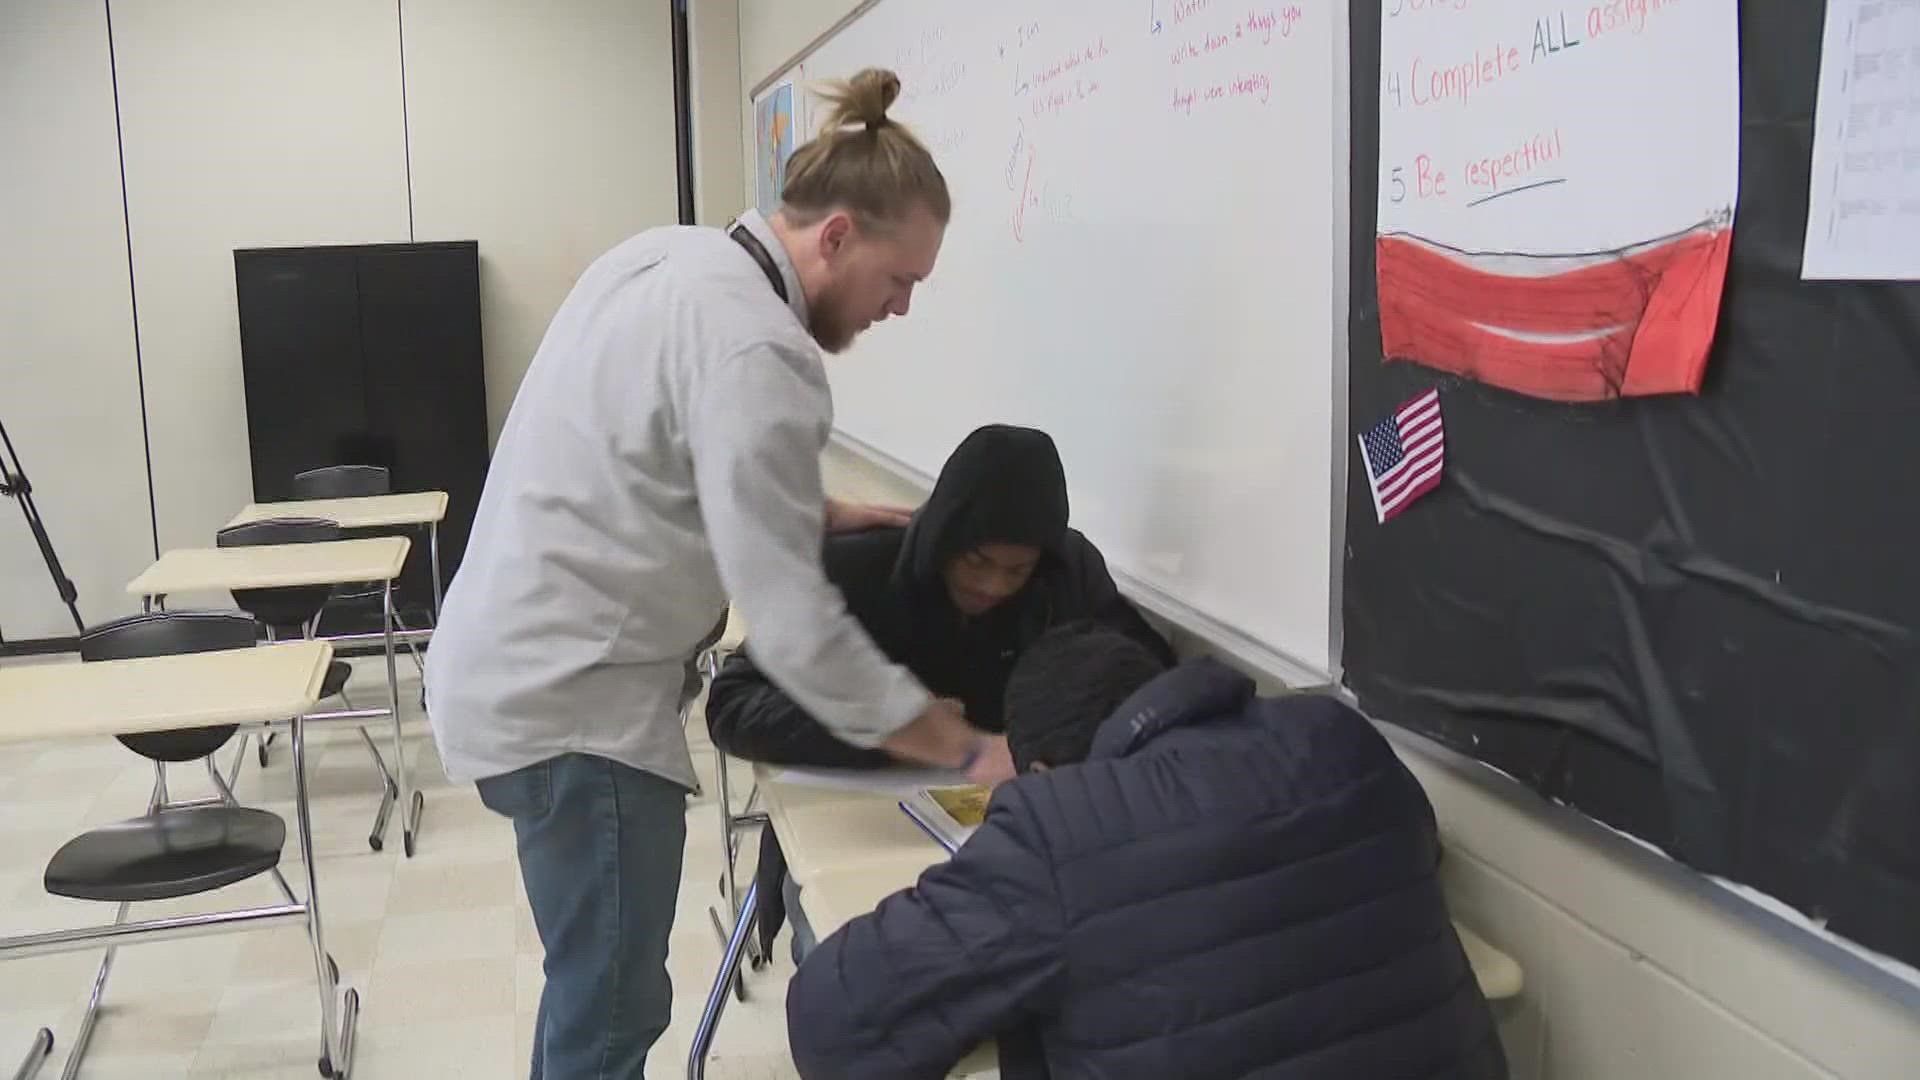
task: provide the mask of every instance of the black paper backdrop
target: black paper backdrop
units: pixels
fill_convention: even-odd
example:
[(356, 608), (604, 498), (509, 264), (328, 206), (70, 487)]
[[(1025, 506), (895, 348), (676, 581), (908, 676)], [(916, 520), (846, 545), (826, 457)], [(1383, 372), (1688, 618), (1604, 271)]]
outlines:
[(1920, 505), (1909, 494), (1920, 459), (1920, 287), (1799, 280), (1824, 5), (1806, 0), (1741, 2), (1741, 156), (1732, 258), (1717, 340), (1701, 395), (1567, 406), (1537, 401), (1404, 363), (1382, 364), (1373, 256), (1377, 183), (1380, 5), (1357, 0), (1352, 9), (1353, 226), (1350, 418), (1357, 431), (1426, 387), (1440, 386), (1449, 446), (1444, 485), (1383, 528), (1376, 524), (1358, 455), (1350, 460), (1344, 595), (1346, 680), (1370, 714), (1424, 733), (1506, 771), (1545, 796), (1652, 842), (1693, 867), (1752, 885), (1822, 919), (1843, 936), (1920, 964)]

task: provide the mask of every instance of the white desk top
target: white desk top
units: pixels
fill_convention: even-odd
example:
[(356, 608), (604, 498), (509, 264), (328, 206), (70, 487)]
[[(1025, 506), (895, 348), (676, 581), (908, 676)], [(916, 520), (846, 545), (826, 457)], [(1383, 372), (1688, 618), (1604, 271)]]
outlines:
[(71, 660), (0, 667), (0, 744), (44, 739), (126, 734), (286, 719), (310, 710), (316, 701), (333, 651), (330, 642), (304, 641), (212, 652), (84, 663)]
[(249, 504), (228, 523), (229, 527), (279, 517), (307, 517), (331, 520), (348, 529), (375, 528), (436, 523), (444, 519), (448, 504), (448, 494), (442, 491), (425, 491), (348, 498), (303, 500)]
[(776, 782), (764, 771), (759, 774), (760, 789), (792, 876), (802, 888), (811, 888), (815, 878), (823, 873), (874, 867), (891, 874), (895, 884), (878, 895), (883, 896), (911, 884), (919, 871), (945, 857), (945, 852), (898, 807), (898, 800), (887, 796)]
[[(945, 858), (947, 853), (900, 810), (895, 799), (872, 794), (772, 782), (770, 769), (758, 771), (761, 794), (795, 882), (800, 886), (809, 922), (818, 939), (824, 939), (853, 918), (873, 910), (883, 898), (913, 885), (922, 871)], [(1456, 921), (1454, 926), (1483, 993), (1490, 1001), (1517, 996), (1523, 985), (1520, 964)]]
[(327, 542), (170, 550), (127, 586), (127, 593), (138, 596), (156, 596), (195, 591), (390, 581), (399, 575), (411, 545), (407, 537), (392, 536)]

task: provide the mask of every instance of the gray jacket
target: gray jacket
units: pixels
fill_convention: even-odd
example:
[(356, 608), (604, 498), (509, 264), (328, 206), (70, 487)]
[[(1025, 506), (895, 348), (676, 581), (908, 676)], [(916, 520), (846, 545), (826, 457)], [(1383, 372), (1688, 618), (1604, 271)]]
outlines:
[(675, 227), (652, 230), (628, 240), (589, 267), (556, 314), (516, 396), (493, 458), (471, 538), (427, 657), (428, 709), (445, 770), (457, 782), (497, 775), (568, 752), (592, 753), (695, 787), (695, 777), (677, 714), (685, 662), (713, 630), (731, 596), (753, 633), (756, 661), (771, 679), (848, 743), (875, 746), (926, 708), (929, 695), (904, 669), (887, 662), (850, 615), (819, 564), (824, 500), (819, 461), (833, 418), (830, 393), (796, 273), (766, 221), (752, 211), (740, 220), (774, 257), (791, 301), (782, 305), (758, 264), (720, 229)]

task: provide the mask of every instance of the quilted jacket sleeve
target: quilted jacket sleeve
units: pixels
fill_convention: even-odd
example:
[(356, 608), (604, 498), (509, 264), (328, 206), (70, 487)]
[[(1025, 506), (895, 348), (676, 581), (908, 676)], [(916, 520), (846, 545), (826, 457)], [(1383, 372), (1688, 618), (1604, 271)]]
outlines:
[(1000, 1032), (1025, 1027), (1034, 1015), (1046, 1012), (1059, 992), (1063, 969), (1063, 914), (1049, 861), (1032, 826), (1033, 814), (1017, 789), (1001, 789), (978, 833), (949, 861), (925, 872), (916, 886), (887, 898), (874, 912), (854, 919), (811, 952), (788, 988), (790, 1046), (800, 1074), (808, 1080), (938, 1077), (978, 1044)]

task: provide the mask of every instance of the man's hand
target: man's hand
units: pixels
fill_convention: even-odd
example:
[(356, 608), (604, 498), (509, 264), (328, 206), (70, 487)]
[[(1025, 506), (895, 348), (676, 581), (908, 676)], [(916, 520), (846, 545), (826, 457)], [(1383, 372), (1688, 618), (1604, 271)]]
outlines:
[(825, 530), (828, 534), (851, 532), (880, 527), (905, 527), (912, 519), (911, 509), (864, 504), (853, 504), (830, 498), (826, 500), (824, 522)]
[(965, 768), (970, 782), (991, 786), (1013, 778), (1015, 773), (1005, 738), (980, 731), (967, 723), (960, 705), (949, 699), (935, 699), (917, 719), (897, 731), (882, 744), (882, 748), (897, 758), (938, 768), (950, 769)]
[(985, 744), (967, 772), (968, 783), (990, 787), (1014, 779), (1016, 772), (1005, 737), (1001, 735), (985, 736)]

